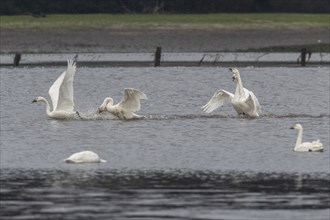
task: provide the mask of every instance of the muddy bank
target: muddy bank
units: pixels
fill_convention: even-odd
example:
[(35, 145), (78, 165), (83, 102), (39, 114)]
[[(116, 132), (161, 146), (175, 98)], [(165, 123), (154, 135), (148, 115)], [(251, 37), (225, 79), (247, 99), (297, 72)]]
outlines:
[(166, 52), (208, 52), (245, 50), (276, 46), (314, 44), (320, 41), (324, 43), (329, 43), (329, 29), (321, 27), (299, 27), (295, 28), (289, 27), (279, 28), (255, 28), (235, 27), (231, 28), (225, 27), (175, 27), (164, 28), (134, 27), (109, 27), (105, 28), (95, 28), (65, 29), (59, 28), (49, 29), (45, 28), (41, 29), (11, 29), (2, 28), (0, 33), (1, 37), (1, 53), (21, 52), (52, 53), (59, 53), (114, 52), (153, 52), (157, 46), (162, 46), (162, 50)]

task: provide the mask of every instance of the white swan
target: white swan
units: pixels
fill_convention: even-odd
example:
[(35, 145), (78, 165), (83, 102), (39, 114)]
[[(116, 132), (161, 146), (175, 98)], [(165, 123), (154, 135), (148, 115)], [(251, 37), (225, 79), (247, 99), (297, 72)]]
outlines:
[(142, 92), (136, 89), (130, 88), (125, 88), (125, 93), (123, 98), (118, 104), (114, 105), (113, 103), (113, 99), (110, 97), (105, 98), (103, 102), (99, 108), (98, 107), (99, 113), (100, 113), (106, 110), (116, 116), (120, 119), (138, 119), (144, 117), (133, 113), (135, 112), (139, 110), (140, 110), (140, 99), (147, 99), (147, 96)]
[(252, 91), (250, 91), (243, 87), (241, 78), (239, 72), (236, 68), (229, 68), (233, 76), (233, 81), (237, 80), (236, 81), (236, 86), (235, 95), (225, 90), (218, 90), (213, 96), (207, 104), (202, 107), (203, 111), (207, 113), (210, 113), (220, 107), (226, 103), (231, 102), (233, 107), (239, 115), (246, 115), (250, 117), (258, 117), (261, 112), (261, 108), (258, 100)]
[(303, 152), (319, 152), (323, 151), (323, 144), (319, 142), (319, 140), (311, 142), (306, 142), (302, 143), (302, 137), (303, 129), (301, 125), (302, 124), (296, 124), (292, 126), (291, 129), (295, 129), (298, 130), (298, 135), (296, 143), (294, 150), (294, 151)]
[(70, 163), (93, 163), (106, 162), (106, 160), (101, 159), (97, 154), (91, 151), (83, 151), (81, 152), (75, 153), (73, 154), (69, 157), (64, 160), (65, 162)]
[(72, 118), (78, 115), (79, 116), (78, 112), (73, 111), (74, 106), (73, 97), (73, 80), (76, 70), (76, 63), (71, 60), (68, 60), (68, 64), (67, 68), (58, 78), (49, 89), (49, 94), (51, 98), (53, 106), (53, 111), (50, 111), (50, 106), (48, 100), (43, 97), (36, 97), (32, 102), (45, 102), (46, 106), (46, 111), (47, 115), (51, 118), (58, 119), (67, 119)]

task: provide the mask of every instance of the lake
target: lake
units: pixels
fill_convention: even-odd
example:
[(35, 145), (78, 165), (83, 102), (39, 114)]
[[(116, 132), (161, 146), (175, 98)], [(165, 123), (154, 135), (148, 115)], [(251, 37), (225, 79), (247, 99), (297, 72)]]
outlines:
[[(31, 103), (36, 96), (43, 96), (49, 99), (48, 89), (65, 68), (65, 66), (22, 68), (1, 68), (1, 190), (1, 215), (6, 219), (298, 219), (328, 219), (330, 202), (329, 139), (329, 67), (310, 67), (300, 68), (270, 67), (256, 68), (252, 67), (240, 68), (243, 85), (254, 92), (262, 107), (261, 117), (256, 119), (238, 117), (231, 105), (226, 104), (207, 116), (200, 108), (209, 101), (216, 90), (223, 89), (234, 93), (235, 85), (227, 68), (215, 67), (121, 67), (115, 68), (83, 67), (78, 64), (74, 85), (75, 110), (84, 116), (84, 120), (55, 120), (47, 118), (44, 103)], [(141, 100), (141, 109), (137, 114), (147, 116), (143, 120), (124, 121), (96, 114), (97, 109), (105, 97), (110, 96), (117, 102), (121, 100), (125, 88), (138, 88), (147, 95), (148, 100)], [(289, 128), (299, 122), (304, 128), (303, 141), (321, 140), (325, 149), (323, 153), (298, 153), (293, 151), (298, 132)], [(82, 150), (92, 150), (109, 162), (98, 164), (65, 164), (62, 159)]]

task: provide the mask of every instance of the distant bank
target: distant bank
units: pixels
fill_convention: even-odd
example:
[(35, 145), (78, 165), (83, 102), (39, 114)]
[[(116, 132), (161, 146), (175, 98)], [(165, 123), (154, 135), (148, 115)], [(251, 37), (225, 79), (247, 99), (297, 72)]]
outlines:
[(330, 5), (329, 0), (202, 0), (124, 0), (86, 0), (82, 1), (78, 0), (54, 0), (50, 1), (40, 0), (1, 0), (0, 15), (15, 15), (30, 14), (34, 16), (45, 16), (51, 14), (75, 14), (106, 13), (114, 13), (119, 14), (126, 13), (130, 14), (145, 13), (232, 13), (262, 13), (269, 12), (274, 13), (278, 12), (301, 13), (329, 13)]
[(326, 14), (290, 14), (286, 13), (240, 14), (184, 14), (162, 15), (158, 14), (130, 15), (93, 14), (73, 15), (52, 15), (40, 18), (29, 16), (0, 16), (1, 21), (0, 26), (1, 46), (0, 53), (121, 53), (154, 52), (156, 47), (161, 46), (163, 52), (236, 52), (240, 51), (247, 52), (299, 52), (304, 47), (313, 52), (329, 52), (329, 20), (330, 16)]

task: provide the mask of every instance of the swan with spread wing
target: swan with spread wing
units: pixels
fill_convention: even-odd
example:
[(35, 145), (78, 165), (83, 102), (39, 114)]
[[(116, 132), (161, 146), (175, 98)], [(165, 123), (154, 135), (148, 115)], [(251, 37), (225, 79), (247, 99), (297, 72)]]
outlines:
[(50, 109), (50, 105), (46, 98), (40, 96), (35, 98), (32, 102), (44, 102), (46, 105), (46, 112), (48, 117), (56, 119), (68, 119), (73, 118), (79, 116), (79, 113), (74, 111), (73, 90), (73, 81), (76, 70), (76, 64), (73, 60), (68, 60), (67, 64), (67, 68), (58, 78), (49, 89), (49, 94), (51, 98), (53, 108), (52, 112)]
[(207, 113), (211, 113), (212, 112), (223, 105), (230, 102), (235, 110), (240, 115), (244, 115), (250, 117), (258, 117), (261, 112), (261, 108), (258, 100), (252, 91), (250, 91), (243, 87), (241, 77), (239, 71), (235, 68), (229, 68), (230, 72), (232, 73), (233, 79), (236, 83), (236, 87), (235, 94), (233, 94), (225, 90), (218, 90), (212, 97), (207, 104), (202, 107), (203, 111)]
[(125, 91), (123, 99), (117, 104), (114, 105), (114, 100), (110, 97), (105, 98), (103, 102), (99, 108), (98, 107), (99, 113), (106, 111), (110, 112), (111, 113), (120, 119), (139, 119), (144, 117), (133, 113), (140, 110), (140, 100), (143, 99), (147, 100), (147, 96), (144, 93), (139, 90), (132, 88), (125, 88)]

